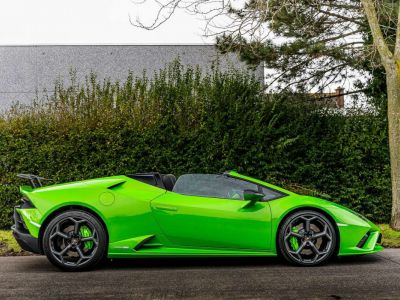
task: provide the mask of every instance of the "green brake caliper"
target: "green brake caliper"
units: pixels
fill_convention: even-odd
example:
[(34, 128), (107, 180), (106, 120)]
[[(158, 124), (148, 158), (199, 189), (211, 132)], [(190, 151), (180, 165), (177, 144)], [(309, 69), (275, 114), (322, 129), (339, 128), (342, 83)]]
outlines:
[[(85, 226), (82, 226), (80, 229), (80, 233), (82, 238), (92, 237), (92, 232), (89, 227)], [(84, 250), (88, 250), (92, 249), (93, 245), (93, 241), (85, 241), (84, 244)]]
[[(299, 245), (298, 240), (296, 237), (292, 236), (293, 237), (290, 237), (289, 241), (291, 246), (294, 251), (297, 251), (299, 249)], [(292, 227), (291, 231), (295, 233), (299, 232), (298, 231), (298, 228), (296, 227)]]

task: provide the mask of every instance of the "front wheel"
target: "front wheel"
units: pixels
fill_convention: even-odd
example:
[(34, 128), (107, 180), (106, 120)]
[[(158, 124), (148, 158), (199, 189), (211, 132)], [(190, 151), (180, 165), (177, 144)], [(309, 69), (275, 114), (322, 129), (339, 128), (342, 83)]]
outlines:
[(308, 210), (299, 211), (289, 216), (280, 228), (278, 240), (279, 249), (284, 258), (290, 262), (298, 265), (309, 266), (313, 266), (321, 264), (329, 260), (335, 252), (337, 238), (335, 229), (329, 219), (319, 212)]
[(69, 210), (58, 215), (52, 219), (45, 229), (43, 237), (43, 250), (50, 262), (63, 270), (72, 271), (78, 271), (94, 267), (105, 257), (107, 246), (107, 237), (103, 226), (97, 218), (91, 214), (87, 212), (79, 210)]

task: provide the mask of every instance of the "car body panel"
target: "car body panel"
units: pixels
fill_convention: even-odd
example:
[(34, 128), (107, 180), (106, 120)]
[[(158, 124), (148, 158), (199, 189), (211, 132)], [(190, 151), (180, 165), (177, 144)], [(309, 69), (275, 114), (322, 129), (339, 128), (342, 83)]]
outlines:
[(154, 216), (160, 227), (173, 246), (206, 248), (211, 247), (219, 249), (229, 248), (234, 249), (249, 249), (266, 251), (270, 248), (271, 234), (271, 216), (270, 207), (268, 202), (259, 202), (254, 206), (246, 208), (247, 201), (240, 201), (228, 199), (202, 197), (198, 196), (189, 196), (170, 192), (167, 193), (151, 201)]
[(76, 206), (84, 207), (96, 213), (103, 221), (106, 225), (108, 231), (110, 243), (131, 238), (137, 236), (141, 236), (149, 234), (160, 233), (151, 212), (150, 205), (150, 200), (166, 192), (165, 190), (131, 179), (125, 176), (115, 176), (106, 178), (99, 180), (98, 179), (66, 184), (57, 185), (35, 189), (31, 192), (24, 190), (23, 194), (28, 197), (37, 209), (36, 213), (41, 216), (37, 223), (41, 224), (54, 212), (65, 207)]
[[(272, 256), (278, 254), (276, 239), (280, 225), (287, 215), (301, 209), (313, 209), (322, 212), (331, 219), (337, 230), (339, 242), (338, 255), (349, 255), (373, 253), (384, 249), (377, 244), (380, 235), (379, 228), (371, 222), (358, 214), (342, 206), (332, 202), (313, 197), (299, 195), (268, 183), (234, 172), (230, 172), (225, 175), (256, 183), (280, 192), (282, 196), (273, 200), (258, 202), (250, 206), (248, 201), (185, 195), (166, 190), (123, 175), (48, 186), (33, 189), (27, 186), (21, 187), (21, 193), (31, 201), (34, 207), (29, 209), (15, 208), (23, 220), (30, 235), (40, 241), (45, 225), (56, 212), (73, 207), (80, 207), (97, 214), (105, 225), (108, 235), (108, 257), (186, 256)], [(360, 241), (367, 233), (368, 237), (363, 247), (357, 247)]]

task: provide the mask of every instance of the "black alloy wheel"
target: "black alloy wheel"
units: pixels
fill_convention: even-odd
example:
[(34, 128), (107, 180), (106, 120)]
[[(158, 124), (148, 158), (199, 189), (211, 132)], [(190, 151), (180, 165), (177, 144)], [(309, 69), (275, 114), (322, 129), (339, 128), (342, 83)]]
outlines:
[(284, 222), (280, 229), (278, 243), (280, 252), (287, 261), (299, 265), (313, 266), (321, 264), (329, 260), (335, 252), (337, 239), (335, 229), (329, 219), (319, 212), (308, 210), (299, 211), (289, 216)]
[(97, 218), (88, 212), (77, 210), (70, 210), (57, 215), (46, 227), (43, 237), (43, 250), (50, 262), (64, 270), (74, 271), (87, 269), (93, 267), (97, 264), (105, 257), (107, 246), (107, 237), (104, 228)]

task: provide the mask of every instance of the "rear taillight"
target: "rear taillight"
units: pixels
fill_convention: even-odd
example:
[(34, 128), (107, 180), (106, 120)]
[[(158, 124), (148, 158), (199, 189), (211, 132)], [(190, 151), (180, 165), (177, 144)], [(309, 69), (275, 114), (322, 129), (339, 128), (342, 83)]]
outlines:
[(14, 209), (13, 219), (14, 219), (15, 226), (18, 231), (23, 233), (27, 233), (29, 232), (27, 227), (23, 219), (17, 211), (16, 208), (20, 208), (20, 206), (16, 206)]

